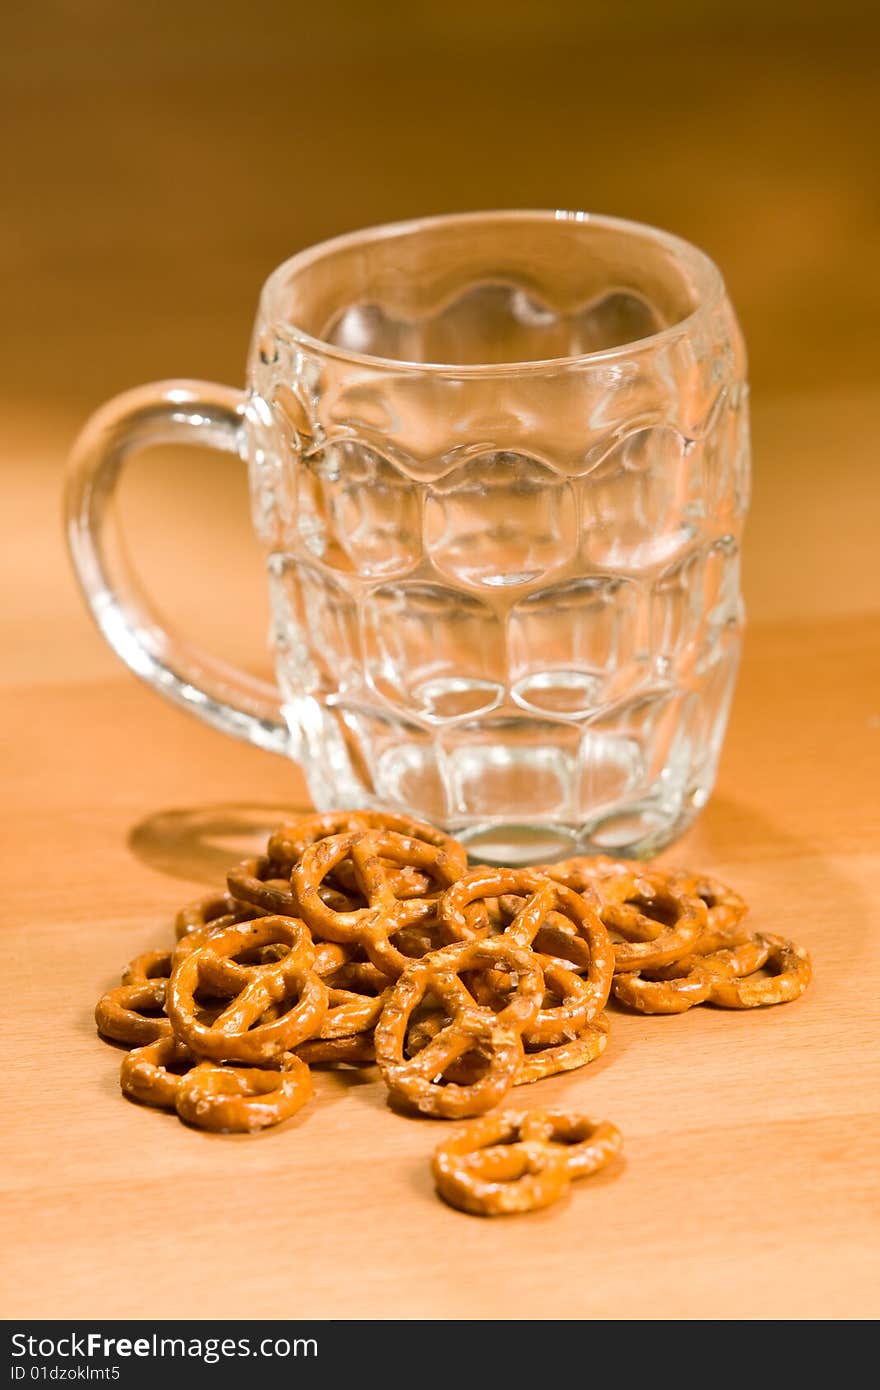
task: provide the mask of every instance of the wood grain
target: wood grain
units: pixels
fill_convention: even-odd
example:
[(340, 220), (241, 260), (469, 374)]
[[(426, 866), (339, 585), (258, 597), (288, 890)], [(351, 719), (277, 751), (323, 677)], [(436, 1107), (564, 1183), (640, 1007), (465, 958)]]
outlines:
[(0, 808), (0, 830), (9, 865), (4, 879), (7, 1021), (15, 1026), (15, 1067), (4, 1074), (7, 1113), (2, 1168), (10, 1276), (2, 1302), (6, 1316), (302, 1316), (869, 1317), (878, 1313), (876, 1184), (880, 1066), (872, 1039), (880, 977), (876, 891), (880, 722), (877, 623), (861, 620), (815, 628), (753, 630), (717, 794), (701, 822), (670, 856), (729, 877), (752, 901), (755, 924), (798, 938), (814, 953), (815, 981), (795, 1005), (740, 1014), (698, 1009), (678, 1018), (644, 1019), (616, 1013), (606, 1057), (581, 1073), (546, 1081), (529, 1090), (528, 1103), (573, 1105), (615, 1121), (625, 1132), (625, 1161), (615, 1172), (575, 1186), (565, 1204), (525, 1218), (485, 1223), (448, 1210), (433, 1195), (427, 1160), (441, 1128), (392, 1113), (373, 1072), (317, 1076), (316, 1100), (283, 1128), (257, 1137), (212, 1137), (125, 1102), (117, 1090), (120, 1052), (96, 1039), (91, 1013), (94, 1000), (136, 950), (169, 940), (171, 911), (288, 809), (306, 804), (298, 770), (199, 727), (129, 680), (4, 690), (0, 707), (15, 795)]

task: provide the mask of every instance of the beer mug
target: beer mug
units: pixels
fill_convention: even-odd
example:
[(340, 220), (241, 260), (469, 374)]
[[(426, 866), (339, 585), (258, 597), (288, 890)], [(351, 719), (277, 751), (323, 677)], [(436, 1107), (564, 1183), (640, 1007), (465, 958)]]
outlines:
[[(317, 809), (368, 807), (407, 811), (456, 833), (479, 860), (523, 864), (575, 852), (650, 856), (683, 832), (710, 796), (733, 691), (741, 641), (740, 542), (750, 485), (744, 348), (719, 271), (703, 253), (671, 234), (577, 211), (455, 214), (369, 229), (300, 252), (270, 275), (262, 293), (243, 391), (204, 382), (170, 381), (138, 388), (106, 404), (88, 423), (75, 447), (68, 484), (69, 539), (79, 582), (102, 633), (127, 665), (163, 695), (220, 729), (300, 761)], [(172, 442), (207, 444), (238, 455), (249, 470), (254, 524), (266, 556), (277, 688), (232, 669), (162, 627), (112, 540), (109, 503), (124, 460), (141, 447)]]

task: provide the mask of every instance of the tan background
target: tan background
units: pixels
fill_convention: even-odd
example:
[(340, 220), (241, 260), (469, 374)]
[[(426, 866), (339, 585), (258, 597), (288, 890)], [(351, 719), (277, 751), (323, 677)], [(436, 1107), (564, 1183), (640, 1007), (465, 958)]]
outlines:
[[(880, 184), (876, 161), (878, 22), (870, 2), (717, 5), (710, 0), (535, 4), (497, 0), (299, 5), (277, 0), (254, 7), (162, 0), (150, 5), (56, 2), (7, 14), (1, 59), (7, 196), (0, 224), (0, 255), (6, 274), (0, 344), (3, 476), (27, 474), (4, 509), (8, 527), (0, 564), (14, 586), (26, 569), (37, 607), (16, 637), (33, 672), (89, 677), (113, 671), (113, 658), (91, 637), (71, 651), (68, 636), (86, 624), (72, 587), (56, 575), (58, 490), (64, 453), (86, 413), (115, 391), (162, 376), (199, 376), (239, 384), (259, 286), (271, 267), (300, 247), (358, 225), (437, 211), (496, 206), (579, 206), (656, 223), (699, 243), (721, 264), (745, 328), (753, 370), (755, 498), (746, 551), (745, 582), (752, 617), (775, 619), (878, 610), (880, 582), (874, 539), (880, 519), (876, 460), (880, 355)], [(188, 453), (135, 464), (123, 490), (135, 557), (179, 622), (229, 653), (259, 663), (264, 634), (262, 581), (245, 514), (245, 486), (233, 461)], [(190, 522), (191, 579), (169, 585), (178, 537), (167, 527), (169, 508)], [(68, 648), (62, 667), (53, 641)]]
[[(0, 60), (6, 187), (0, 230), (4, 283), (0, 365), (2, 515), (0, 712), (6, 1015), (17, 1037), (0, 1170), (12, 1257), (1, 1309), (9, 1316), (508, 1314), (514, 1316), (877, 1316), (877, 1239), (867, 1195), (876, 1184), (878, 1059), (870, 1038), (878, 991), (876, 887), (880, 838), (880, 484), (877, 477), (880, 188), (876, 163), (878, 26), (873, 4), (690, 0), (527, 4), (520, 0), (322, 4), (58, 0), (5, 14)], [(320, 1077), (318, 1104), (281, 1132), (252, 1141), (209, 1138), (119, 1100), (117, 1053), (95, 1042), (91, 1002), (135, 949), (167, 940), (169, 914), (286, 807), (305, 804), (298, 772), (186, 720), (128, 677), (89, 626), (62, 550), (59, 500), (63, 460), (78, 425), (109, 394), (153, 377), (189, 374), (238, 383), (260, 282), (278, 260), (315, 240), (371, 222), (445, 210), (509, 205), (583, 207), (660, 224), (704, 246), (722, 265), (751, 347), (756, 471), (745, 571), (752, 626), (716, 797), (676, 854), (733, 879), (753, 901), (756, 921), (806, 941), (817, 964), (813, 991), (790, 1008), (734, 1017), (699, 1009), (677, 1021), (616, 1017), (608, 1057), (579, 1077), (544, 1083), (530, 1103), (580, 1104), (618, 1120), (627, 1137), (627, 1166), (556, 1213), (486, 1228), (435, 1202), (425, 1166), (434, 1129), (389, 1115), (379, 1086)], [(240, 470), (221, 456), (165, 451), (134, 463), (121, 500), (138, 564), (181, 625), (228, 655), (264, 665), (265, 599)], [(240, 1284), (201, 1278), (220, 1252), (237, 1267)], [(256, 1210), (272, 1214), (257, 1245), (246, 1244)]]

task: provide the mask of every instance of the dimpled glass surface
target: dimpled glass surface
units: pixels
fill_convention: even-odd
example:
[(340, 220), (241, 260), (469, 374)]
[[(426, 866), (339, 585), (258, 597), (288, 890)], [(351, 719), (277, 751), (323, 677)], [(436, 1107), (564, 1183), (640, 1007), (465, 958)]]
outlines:
[[(521, 862), (580, 849), (650, 854), (681, 833), (711, 792), (735, 680), (741, 635), (740, 542), (750, 483), (744, 356), (736, 323), (723, 292), (676, 328), (643, 289), (600, 288), (584, 303), (568, 304), (503, 264), (497, 275), (463, 265), (451, 289), (404, 312), (376, 295), (353, 294), (321, 328), (333, 351), (272, 321), (265, 305), (252, 348), (248, 429), (254, 515), (268, 559), (277, 665), (292, 742), (318, 807), (375, 805), (403, 809), (464, 834), (475, 856)], [(418, 367), (418, 360), (493, 361), (503, 344), (529, 367)]]

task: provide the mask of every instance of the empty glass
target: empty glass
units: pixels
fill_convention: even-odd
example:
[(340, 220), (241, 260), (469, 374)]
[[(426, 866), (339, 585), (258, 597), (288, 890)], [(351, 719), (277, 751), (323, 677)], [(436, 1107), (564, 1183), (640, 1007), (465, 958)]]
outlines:
[[(249, 361), (247, 394), (199, 382), (166, 382), (132, 391), (99, 410), (76, 444), (68, 488), (69, 540), (81, 584), (104, 635), (126, 663), (160, 692), (224, 730), (299, 760), (319, 809), (370, 806), (410, 811), (460, 834), (478, 859), (523, 863), (577, 850), (649, 855), (683, 832), (712, 789), (737, 668), (742, 624), (739, 559), (749, 468), (744, 349), (719, 272), (702, 253), (675, 237), (635, 224), (570, 212), (501, 212), (442, 217), (363, 231), (300, 253), (275, 271), (264, 288)], [(183, 440), (235, 452), (249, 465), (255, 524), (264, 547), (272, 602), (277, 691), (225, 666), (162, 629), (106, 535), (107, 503), (126, 454), (149, 444)]]

